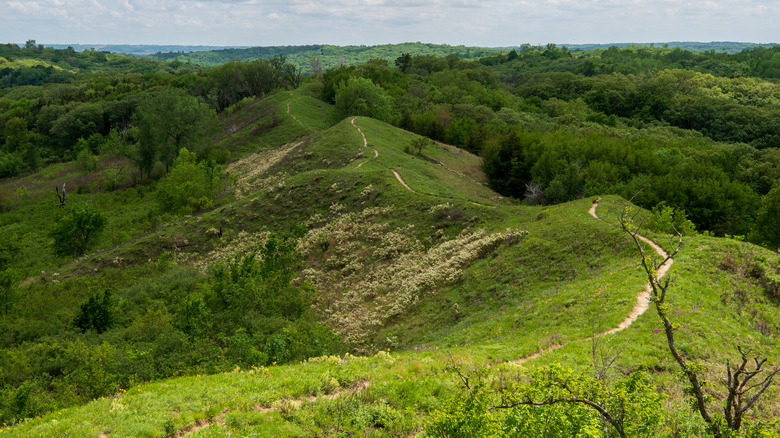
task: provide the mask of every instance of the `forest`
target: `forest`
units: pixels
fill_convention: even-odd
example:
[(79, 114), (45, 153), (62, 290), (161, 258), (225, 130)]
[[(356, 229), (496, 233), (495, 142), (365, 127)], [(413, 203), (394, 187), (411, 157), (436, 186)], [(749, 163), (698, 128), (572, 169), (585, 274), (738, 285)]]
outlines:
[[(363, 58), (342, 47), (337, 50), (342, 61), (326, 65), (316, 59), (332, 48), (321, 46), (306, 60), (275, 51), (253, 61), (229, 61), (237, 52), (228, 50), (218, 58), (164, 61), (96, 51), (45, 48), (30, 40), (23, 48), (13, 44), (0, 45), (0, 177), (5, 184), (0, 192), (0, 294), (0, 366), (0, 424), (77, 404), (144, 382), (175, 376), (222, 372), (241, 366), (295, 363), (314, 356), (344, 352), (355, 347), (312, 313), (312, 286), (295, 280), (304, 256), (293, 242), (307, 232), (304, 223), (284, 222), (262, 242), (253, 242), (203, 272), (194, 272), (174, 260), (175, 245), (166, 247), (140, 240), (157, 251), (151, 256), (138, 249), (134, 264), (102, 260), (101, 273), (65, 282), (52, 273), (43, 283), (23, 288), (22, 282), (93, 251), (109, 249), (142, 234), (153, 240), (175, 219), (194, 220), (205, 211), (229, 208), (235, 179), (225, 168), (256, 149), (228, 136), (242, 124), (260, 122), (254, 133), (269, 133), (281, 123), (268, 100), (305, 85), (333, 115), (322, 126), (332, 126), (350, 116), (371, 117), (440, 143), (458, 146), (480, 157), (491, 188), (518, 206), (554, 205), (593, 196), (618, 195), (660, 215), (667, 214), (684, 233), (744, 240), (777, 250), (780, 240), (780, 92), (780, 47), (757, 47), (734, 53), (640, 46), (615, 47), (581, 50), (551, 45), (480, 51), (460, 48), (445, 55), (431, 54), (427, 45), (408, 45), (389, 58), (381, 46)], [(37, 172), (47, 175), (45, 216), (32, 218), (25, 188), (9, 189), (12, 183)], [(74, 186), (60, 186), (61, 166), (73, 165), (81, 175)], [(204, 240), (223, 236), (222, 222), (204, 225)], [(232, 119), (247, 107), (261, 108), (251, 122)], [(73, 203), (73, 194), (93, 194), (99, 202)], [(52, 304), (49, 294), (56, 294), (63, 302)]]

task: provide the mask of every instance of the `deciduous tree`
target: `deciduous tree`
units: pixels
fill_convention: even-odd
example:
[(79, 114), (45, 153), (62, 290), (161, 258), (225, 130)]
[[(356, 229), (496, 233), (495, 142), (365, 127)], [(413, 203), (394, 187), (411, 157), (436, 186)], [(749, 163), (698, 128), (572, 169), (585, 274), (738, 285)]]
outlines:
[(159, 90), (140, 104), (135, 114), (135, 123), (138, 129), (139, 155), (145, 157), (139, 164), (140, 170), (150, 174), (155, 161), (150, 159), (153, 155), (166, 166), (166, 170), (172, 165), (180, 149), (185, 147), (189, 150), (197, 152), (206, 141), (208, 129), (213, 127), (216, 120), (216, 113), (206, 104), (176, 88), (165, 87)]

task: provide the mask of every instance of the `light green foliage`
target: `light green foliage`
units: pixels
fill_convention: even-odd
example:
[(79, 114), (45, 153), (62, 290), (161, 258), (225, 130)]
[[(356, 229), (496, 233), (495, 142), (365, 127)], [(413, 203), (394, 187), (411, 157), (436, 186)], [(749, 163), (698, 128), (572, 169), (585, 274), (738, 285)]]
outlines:
[(93, 153), (88, 147), (84, 147), (79, 150), (77, 155), (76, 160), (80, 169), (85, 173), (90, 173), (96, 170), (97, 166), (97, 157)]
[(435, 412), (427, 424), (425, 430), (426, 436), (435, 437), (469, 438), (478, 436), (489, 438), (502, 436), (502, 427), (499, 416), (488, 411), (494, 398), (483, 385), (477, 385), (474, 389), (463, 392), (451, 400), (444, 410)]
[(221, 167), (210, 161), (197, 162), (195, 154), (190, 152), (186, 149), (182, 148), (169, 173), (162, 178), (158, 184), (155, 195), (160, 208), (164, 211), (180, 214), (189, 214), (214, 207), (223, 185)]
[(376, 85), (369, 79), (357, 77), (351, 77), (344, 82), (340, 83), (335, 92), (335, 104), (337, 112), (341, 117), (356, 116), (365, 116), (375, 118), (384, 121), (389, 121), (393, 118), (392, 113), (392, 100), (382, 87)]
[[(654, 437), (662, 420), (662, 402), (666, 396), (658, 391), (646, 372), (639, 369), (626, 378), (608, 385), (593, 378), (576, 373), (568, 369), (555, 365), (535, 370), (532, 374), (529, 383), (512, 382), (513, 387), (500, 396), (489, 390), (484, 382), (490, 380), (490, 374), (480, 370), (480, 383), (451, 400), (445, 409), (434, 414), (426, 426), (426, 435), (434, 436), (470, 437), (474, 436), (527, 437), (533, 436), (590, 438), (616, 436), (616, 431), (594, 407), (582, 402), (586, 400), (602, 407), (623, 429), (629, 437)], [(496, 408), (496, 406), (510, 406), (518, 402), (535, 402), (542, 406), (522, 405), (506, 408)]]
[(53, 249), (54, 253), (61, 256), (80, 255), (86, 252), (102, 232), (106, 225), (107, 220), (100, 210), (88, 204), (81, 204), (67, 209), (63, 215), (57, 220), (54, 228), (50, 231), (49, 235), (53, 240)]
[(696, 234), (696, 230), (695, 226), (687, 217), (684, 210), (672, 208), (662, 201), (652, 209), (652, 214), (646, 227), (654, 231), (674, 235), (680, 233), (684, 236), (692, 236)]
[(169, 60), (176, 59), (199, 65), (214, 66), (238, 59), (246, 61), (262, 58), (266, 59), (283, 54), (290, 62), (304, 67), (303, 73), (307, 75), (316, 74), (316, 66), (311, 62), (314, 57), (320, 60), (319, 67), (328, 70), (336, 69), (346, 64), (351, 65), (361, 64), (373, 59), (383, 59), (391, 62), (407, 52), (411, 56), (428, 55), (436, 58), (454, 54), (469, 58), (477, 58), (504, 52), (504, 50), (479, 47), (456, 46), (445, 44), (415, 43), (402, 43), (367, 46), (363, 45), (346, 46), (324, 45), (258, 47), (243, 49), (230, 49), (199, 51), (184, 54), (179, 51), (149, 55), (153, 59)]

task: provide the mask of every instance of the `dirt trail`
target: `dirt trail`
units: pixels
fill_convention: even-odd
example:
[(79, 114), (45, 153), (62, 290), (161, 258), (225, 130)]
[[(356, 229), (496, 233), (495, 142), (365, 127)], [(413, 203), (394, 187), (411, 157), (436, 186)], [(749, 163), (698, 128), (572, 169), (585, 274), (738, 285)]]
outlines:
[(421, 193), (414, 191), (416, 190), (411, 189), (409, 185), (403, 180), (401, 176), (396, 170), (392, 169), (390, 169), (393, 173), (399, 182), (408, 190), (413, 193), (417, 194), (421, 194)]
[[(629, 327), (641, 315), (649, 308), (650, 302), (651, 284), (647, 283), (644, 289), (638, 293), (636, 303), (634, 307), (629, 313), (624, 320), (619, 323), (618, 326), (593, 336), (572, 340), (575, 341), (587, 341), (592, 339), (619, 332)], [(513, 363), (521, 363), (532, 360), (543, 354), (561, 347), (566, 344), (554, 344), (533, 354), (519, 358)], [(637, 238), (648, 244), (656, 251), (658, 255), (665, 259), (668, 257), (668, 253), (659, 245), (645, 236), (637, 235)], [(656, 274), (657, 278), (663, 277), (667, 272), (673, 263), (673, 259), (669, 258), (666, 262), (657, 269)], [(589, 210), (589, 214), (595, 218), (600, 219), (596, 212), (598, 204), (599, 198), (592, 205)]]
[[(305, 127), (305, 126), (302, 121), (297, 118), (296, 116), (291, 113), (290, 108), (291, 101), (288, 101), (287, 104), (287, 114), (289, 115), (300, 124), (300, 125)], [(292, 95), (293, 97), (293, 93), (289, 93), (291, 97)]]
[[(643, 291), (638, 294), (635, 306), (623, 321), (616, 327), (595, 336), (601, 336), (618, 332), (628, 327), (642, 314), (649, 308), (650, 302), (650, 294), (652, 289), (649, 282)], [(654, 249), (658, 255), (665, 259), (670, 255), (659, 245), (645, 236), (637, 235), (636, 237), (646, 243)], [(669, 258), (666, 262), (657, 269), (656, 274), (657, 278), (663, 277), (667, 272), (673, 263), (673, 259)], [(595, 218), (600, 219), (596, 213), (596, 209), (599, 199), (590, 207), (589, 214)]]
[(302, 126), (304, 126), (303, 122), (290, 112), (290, 106), (291, 102), (288, 101), (287, 106), (287, 114), (289, 115), (294, 119)]
[[(318, 132), (318, 131), (310, 126), (307, 126), (290, 111), (290, 106), (292, 101), (288, 101), (286, 106), (287, 108), (287, 114), (289, 115), (302, 126), (308, 129), (312, 132), (314, 133)], [(289, 93), (291, 97), (292, 95), (293, 97), (293, 93)], [(297, 98), (300, 99), (300, 97)]]
[[(356, 128), (361, 135), (363, 139), (365, 149), (366, 148), (368, 148), (368, 144), (367, 139), (365, 135), (360, 128), (355, 123), (355, 118), (351, 118), (351, 124)], [(370, 158), (366, 160), (358, 164), (358, 166), (353, 170), (355, 170), (359, 169), (362, 165), (370, 161)], [(374, 159), (379, 157), (378, 156), (378, 150), (373, 148), (374, 152)]]
[[(256, 412), (265, 413), (277, 411), (285, 405), (298, 408), (306, 401), (310, 403), (322, 398), (325, 399), (333, 399), (348, 394), (364, 391), (369, 387), (369, 380), (365, 379), (354, 383), (350, 388), (340, 388), (329, 394), (324, 394), (317, 396), (311, 396), (303, 398), (291, 399), (283, 399), (279, 401), (282, 404), (278, 407), (274, 406), (269, 407), (261, 406), (255, 406), (251, 409)], [(230, 411), (225, 411), (216, 416), (211, 420), (199, 420), (194, 424), (179, 430), (176, 436), (178, 437), (187, 436), (199, 431), (208, 427), (213, 423), (225, 425), (223, 415)]]
[[(447, 199), (454, 199), (456, 198), (451, 198), (417, 192), (408, 185), (397, 171), (391, 168), (390, 169), (396, 178), (405, 188), (411, 192), (419, 195), (440, 197)], [(363, 138), (364, 147), (368, 147), (367, 138), (360, 128), (355, 123), (355, 118), (351, 118), (352, 125), (358, 130)], [(453, 169), (448, 168), (438, 161), (434, 160), (436, 164), (459, 174), (465, 178), (469, 178), (467, 176)], [(494, 209), (498, 207), (495, 206), (483, 204), (477, 202), (471, 201), (472, 204), (475, 205)], [(353, 170), (357, 171), (361, 166), (371, 160), (370, 158), (358, 164)], [(374, 159), (378, 157), (378, 150), (374, 149)]]

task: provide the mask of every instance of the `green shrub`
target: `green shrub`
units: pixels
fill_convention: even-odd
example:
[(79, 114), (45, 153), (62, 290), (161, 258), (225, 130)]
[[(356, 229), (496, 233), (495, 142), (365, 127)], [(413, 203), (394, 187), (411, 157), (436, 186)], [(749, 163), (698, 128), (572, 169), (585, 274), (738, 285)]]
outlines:
[(80, 305), (80, 311), (72, 323), (83, 332), (94, 329), (98, 333), (102, 333), (109, 329), (114, 321), (114, 317), (111, 300), (111, 292), (107, 290), (101, 295), (95, 295), (90, 297), (85, 304)]
[(78, 152), (76, 159), (79, 168), (82, 172), (87, 173), (93, 172), (97, 167), (97, 158), (87, 146)]
[(369, 79), (357, 77), (349, 77), (345, 82), (341, 82), (335, 91), (335, 103), (338, 114), (343, 117), (354, 116), (366, 116), (389, 122), (393, 118), (392, 113), (393, 100), (381, 86), (375, 84)]
[(107, 221), (106, 217), (97, 209), (87, 204), (80, 204), (66, 212), (63, 216), (58, 219), (53, 230), (49, 234), (53, 241), (53, 250), (55, 254), (63, 256), (84, 254), (104, 229)]
[(207, 306), (202, 294), (191, 294), (185, 298), (184, 302), (180, 305), (179, 310), (176, 314), (176, 318), (174, 326), (190, 336), (202, 336), (209, 332), (213, 323), (211, 311)]
[(431, 417), (425, 428), (426, 436), (435, 437), (467, 438), (476, 437), (497, 437), (501, 435), (500, 423), (497, 415), (493, 415), (489, 409), (491, 400), (490, 395), (484, 387), (478, 385), (464, 395), (453, 398), (442, 411), (436, 411)]
[(684, 210), (674, 208), (667, 205), (663, 200), (653, 208), (651, 217), (647, 225), (648, 228), (654, 231), (674, 235), (679, 232), (686, 236), (697, 235), (695, 225), (688, 219)]
[(156, 198), (160, 208), (164, 211), (179, 214), (187, 214), (212, 208), (216, 205), (217, 196), (221, 188), (221, 183), (220, 179), (221, 169), (214, 164), (205, 162), (197, 163), (195, 154), (190, 152), (183, 148), (179, 151), (179, 156), (168, 174), (160, 180), (157, 186)]
[(269, 356), (257, 349), (256, 343), (252, 336), (247, 333), (244, 329), (239, 329), (232, 337), (221, 336), (222, 340), (227, 346), (227, 354), (228, 358), (232, 363), (243, 367), (256, 366), (263, 366), (267, 364), (269, 360)]

